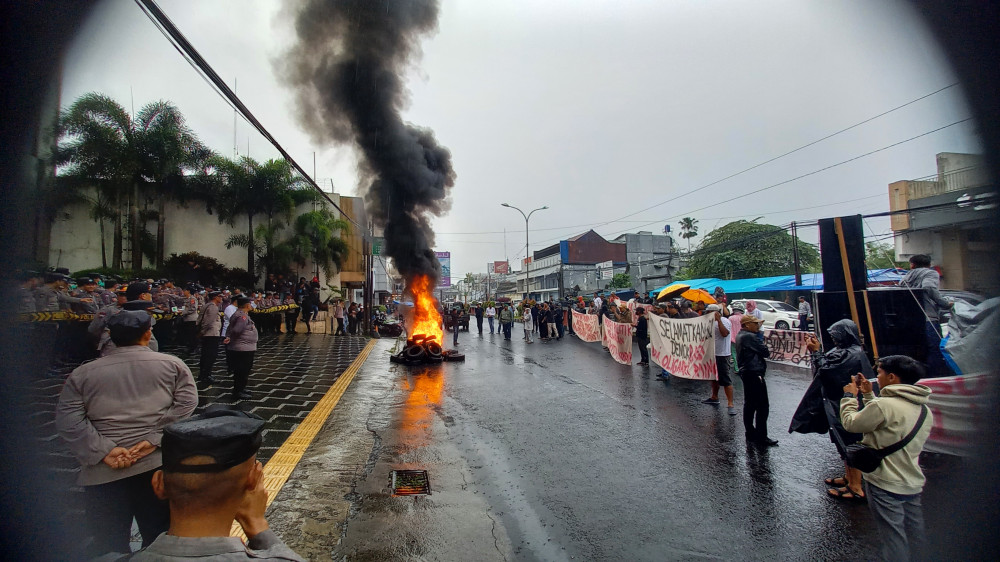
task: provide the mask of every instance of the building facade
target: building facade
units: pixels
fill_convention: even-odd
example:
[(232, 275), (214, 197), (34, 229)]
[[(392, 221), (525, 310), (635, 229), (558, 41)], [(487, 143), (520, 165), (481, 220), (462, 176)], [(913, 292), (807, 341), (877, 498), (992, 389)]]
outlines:
[(915, 254), (931, 255), (932, 263), (941, 270), (941, 289), (965, 290), (993, 296), (998, 292), (996, 281), (1000, 268), (996, 259), (998, 248), (989, 241), (989, 216), (998, 203), (996, 182), (990, 178), (983, 157), (971, 154), (941, 153), (936, 156), (938, 173), (930, 177), (892, 182), (888, 187), (891, 211), (895, 212), (891, 219), (896, 259), (903, 262)]

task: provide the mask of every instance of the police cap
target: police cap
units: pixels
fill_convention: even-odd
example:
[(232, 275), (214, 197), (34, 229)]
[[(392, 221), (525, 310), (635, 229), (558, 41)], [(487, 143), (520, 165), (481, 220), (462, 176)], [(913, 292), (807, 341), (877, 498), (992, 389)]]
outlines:
[(116, 345), (129, 344), (136, 342), (151, 328), (151, 317), (149, 313), (143, 310), (128, 310), (126, 309), (110, 317), (107, 323), (111, 339)]
[[(169, 473), (201, 473), (220, 472), (247, 461), (257, 452), (261, 444), (261, 435), (265, 422), (259, 417), (249, 413), (223, 407), (210, 408), (203, 413), (169, 425), (164, 428), (161, 444), (162, 452), (162, 470)], [(196, 456), (202, 456), (212, 458), (212, 463), (184, 464), (185, 460)]]
[(95, 280), (90, 277), (80, 277), (76, 279), (76, 283), (79, 287), (80, 286), (91, 284), (95, 284), (96, 282)]
[(156, 307), (156, 304), (151, 301), (143, 300), (132, 300), (125, 302), (122, 306), (123, 310), (130, 311), (148, 311), (148, 310)]
[(148, 283), (144, 282), (134, 282), (129, 284), (126, 290), (126, 296), (129, 302), (139, 300), (142, 294), (150, 293), (150, 287)]

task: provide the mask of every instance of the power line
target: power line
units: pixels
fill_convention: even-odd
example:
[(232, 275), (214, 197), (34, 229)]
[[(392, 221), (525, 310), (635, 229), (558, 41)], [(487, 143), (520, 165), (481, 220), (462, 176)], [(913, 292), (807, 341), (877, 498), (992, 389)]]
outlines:
[(957, 81), (930, 93), (883, 112), (806, 144), (777, 156), (729, 175), (725, 177), (676, 196), (654, 205), (629, 214), (614, 220), (605, 222), (601, 226), (613, 223), (660, 206), (686, 196), (708, 188), (768, 164), (855, 128), (944, 91), (957, 86)]
[(160, 31), (193, 67), (206, 78), (219, 94), (223, 96), (231, 106), (241, 114), (247, 122), (275, 147), (278, 151), (315, 190), (350, 222), (360, 229), (364, 237), (368, 236), (367, 229), (342, 210), (320, 187), (278, 142), (243, 103), (158, 6), (154, 0), (134, 0)]

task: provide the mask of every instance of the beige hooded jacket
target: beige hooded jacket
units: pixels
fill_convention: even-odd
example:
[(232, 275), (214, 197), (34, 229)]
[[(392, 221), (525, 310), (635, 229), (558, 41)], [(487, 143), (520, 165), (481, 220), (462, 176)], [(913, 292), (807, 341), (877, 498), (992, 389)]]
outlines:
[[(859, 412), (856, 399), (844, 397), (841, 401), (841, 423), (847, 431), (864, 434), (862, 444), (878, 449), (890, 446), (903, 439), (914, 427), (931, 393), (931, 389), (923, 385), (892, 384), (882, 389), (877, 399), (872, 393), (864, 394), (864, 407)], [(879, 468), (863, 475), (866, 481), (882, 489), (896, 494), (909, 495), (921, 493), (925, 480), (918, 458), (933, 426), (933, 416), (929, 411), (922, 427), (906, 447), (886, 457)]]

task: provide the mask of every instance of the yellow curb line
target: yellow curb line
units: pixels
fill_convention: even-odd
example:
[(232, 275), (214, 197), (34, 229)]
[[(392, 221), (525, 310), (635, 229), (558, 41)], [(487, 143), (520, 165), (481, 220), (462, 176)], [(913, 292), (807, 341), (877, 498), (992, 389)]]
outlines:
[[(268, 494), (267, 506), (271, 504), (319, 431), (375, 345), (376, 340), (371, 339), (352, 363), (340, 376), (304, 419), (264, 466), (263, 471), (264, 484)], [(247, 540), (241, 526), (235, 520), (231, 529), (231, 535)]]

